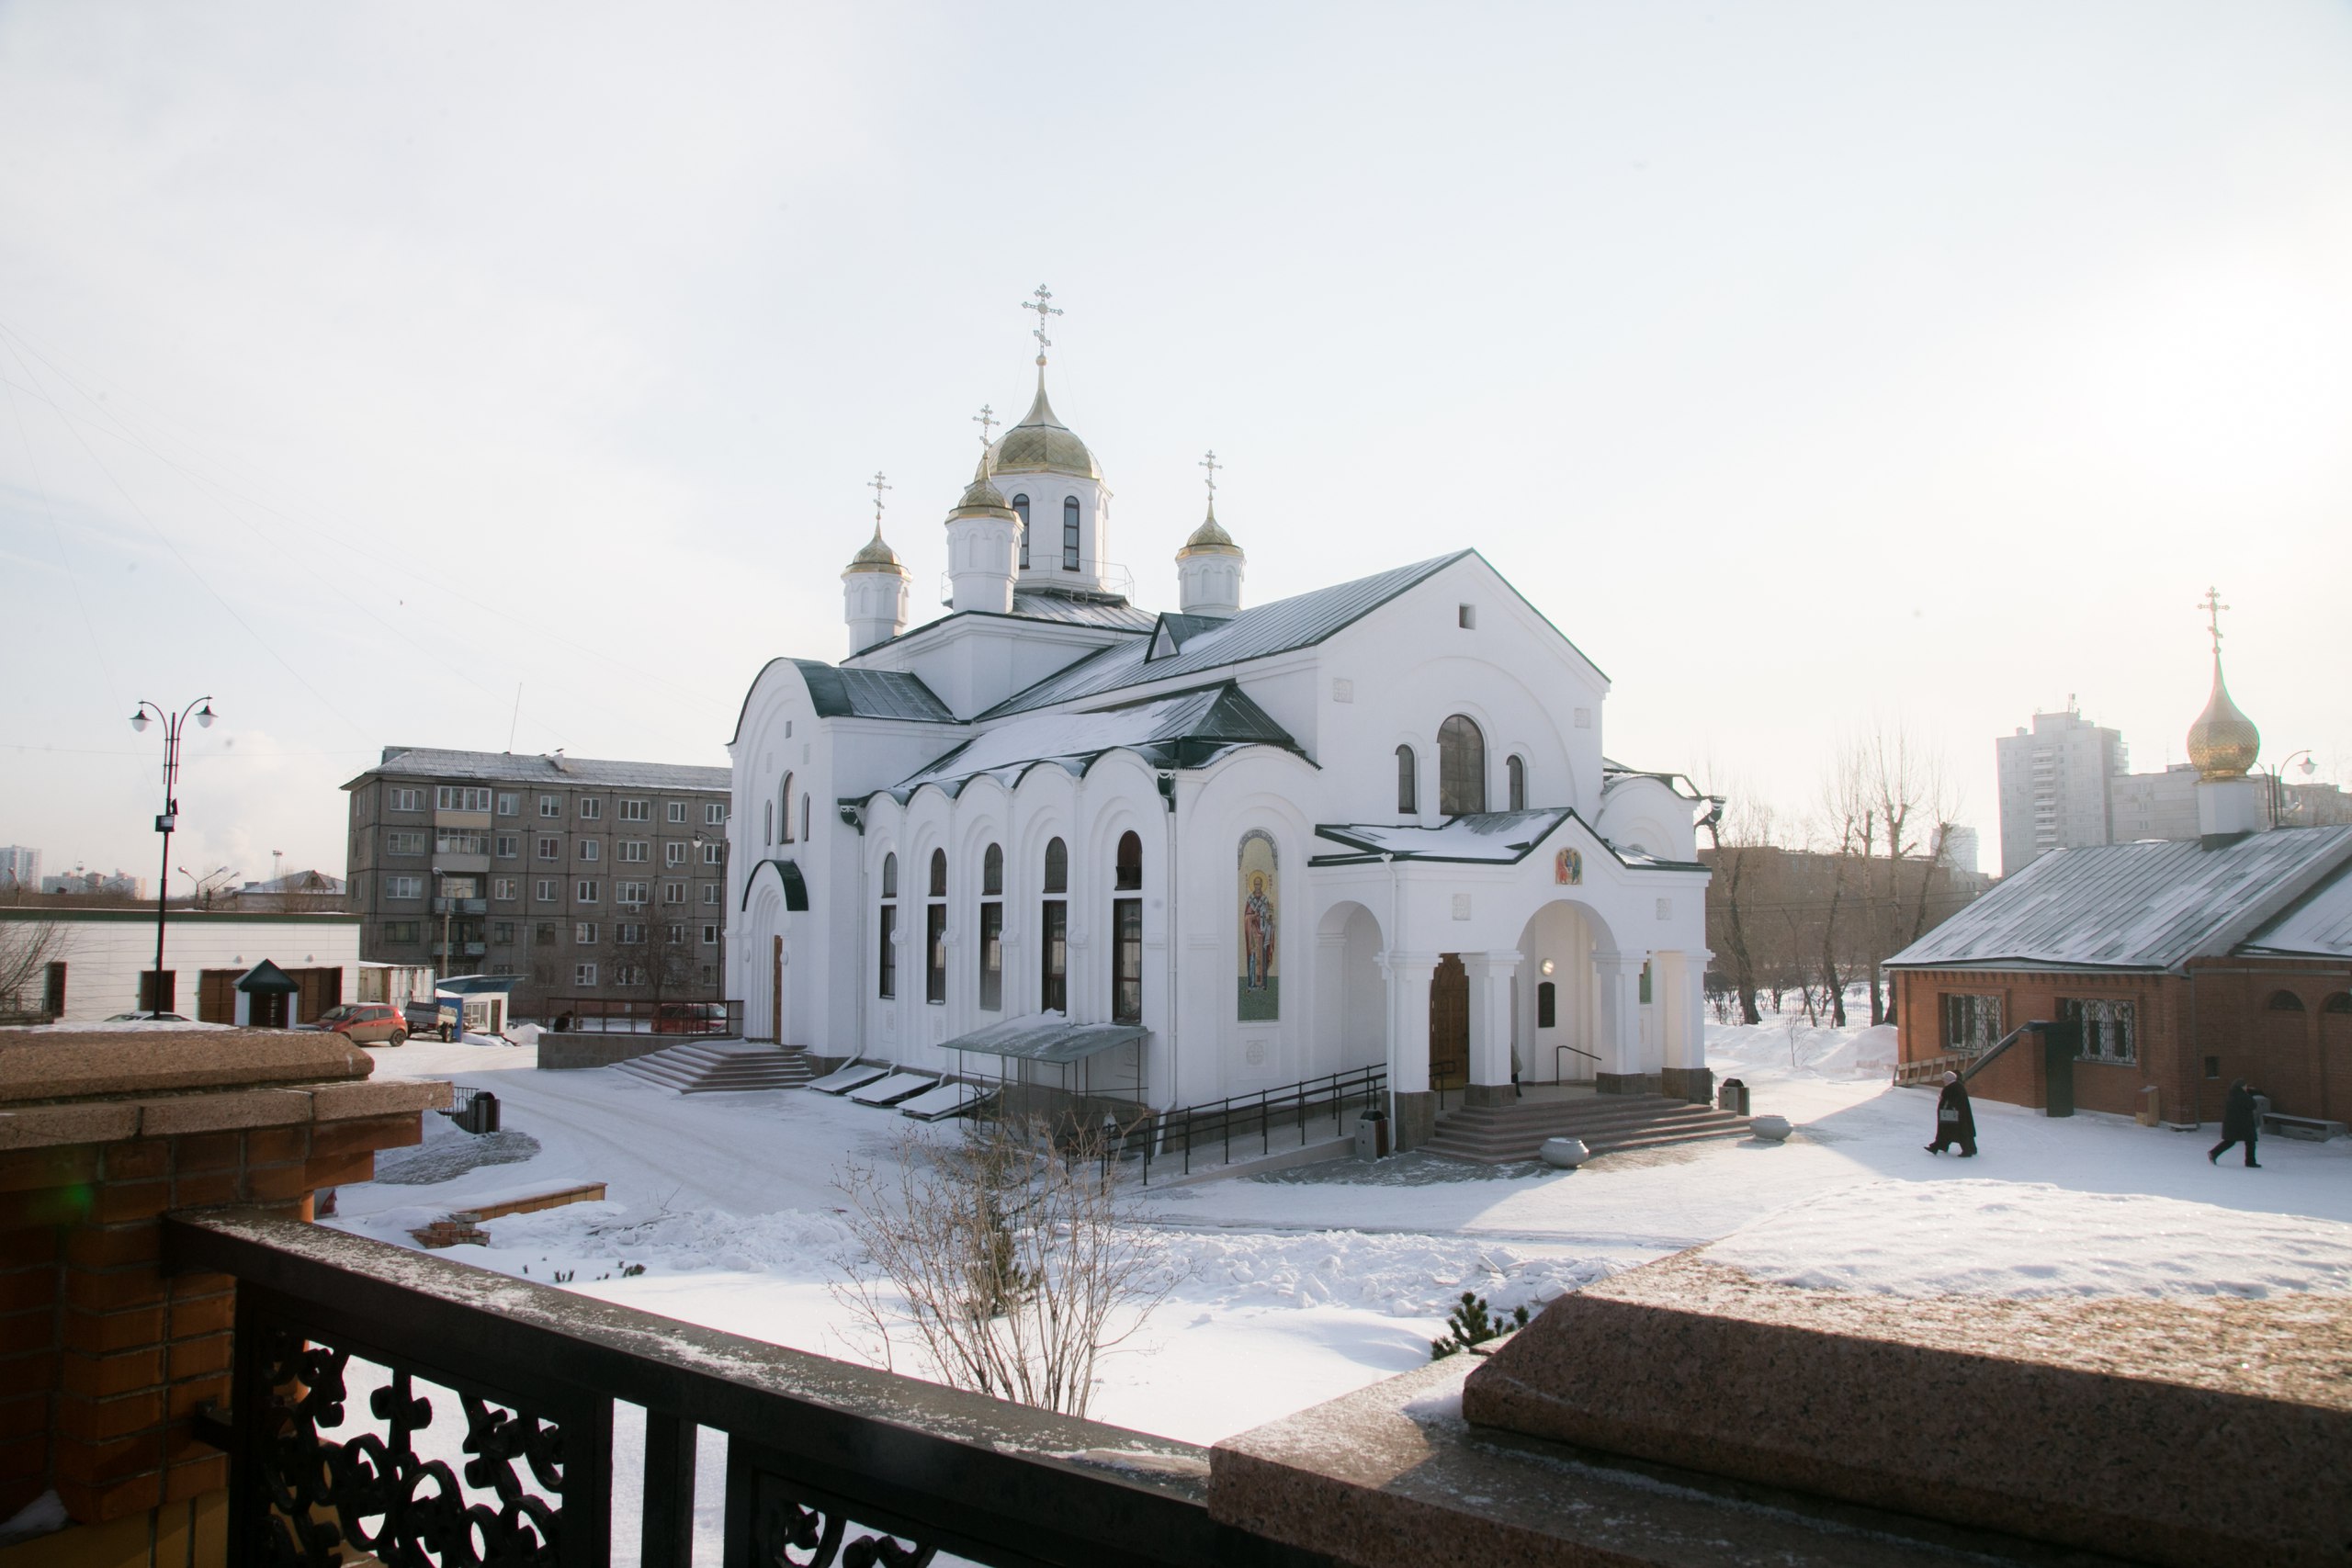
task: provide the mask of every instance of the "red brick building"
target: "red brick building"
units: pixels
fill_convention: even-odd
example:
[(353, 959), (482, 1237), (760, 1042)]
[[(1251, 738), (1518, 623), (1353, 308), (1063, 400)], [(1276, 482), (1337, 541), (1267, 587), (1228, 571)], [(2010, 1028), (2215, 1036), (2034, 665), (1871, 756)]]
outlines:
[[(2275, 1111), (2352, 1122), (2352, 828), (2328, 827), (2069, 849), (2046, 854), (1892, 960), (1903, 1061), (1926, 1066), (1945, 1056), (1964, 1063), (2028, 1021), (2076, 1019), (2084, 1023), (2084, 1048), (2073, 1069), (2075, 1106), (2187, 1124), (2217, 1120), (2227, 1084), (2242, 1076), (2270, 1096)], [(1989, 1063), (1970, 1083), (1973, 1094), (2041, 1108), (2049, 1093), (2041, 1051), (2019, 1047)]]

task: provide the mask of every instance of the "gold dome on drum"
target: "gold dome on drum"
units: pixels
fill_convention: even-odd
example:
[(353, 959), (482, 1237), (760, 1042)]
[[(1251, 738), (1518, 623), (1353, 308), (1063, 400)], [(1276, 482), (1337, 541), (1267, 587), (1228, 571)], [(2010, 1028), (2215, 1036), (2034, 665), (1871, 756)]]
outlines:
[(1003, 495), (989, 479), (989, 456), (984, 452), (970, 484), (949, 515), (949, 521), (969, 516), (989, 516), (1014, 521), (1018, 520)]
[(1176, 556), (1179, 560), (1199, 555), (1239, 555), (1243, 553), (1232, 538), (1216, 520), (1212, 500), (1206, 519), (1189, 537)]
[(2206, 708), (2187, 732), (2188, 755), (2203, 780), (2221, 781), (2245, 777), (2258, 755), (2260, 738), (2257, 728), (2234, 704), (2227, 692), (2219, 658), (2216, 652), (2211, 693)]
[(1036, 395), (1025, 417), (995, 444), (989, 455), (988, 468), (991, 473), (1044, 471), (1061, 473), (1100, 480), (1101, 473), (1093, 457), (1082, 440), (1059, 422), (1047, 399), (1041, 367)]
[(872, 539), (855, 554), (844, 573), (884, 572), (905, 576), (907, 571), (900, 559), (883, 539), (877, 523)]

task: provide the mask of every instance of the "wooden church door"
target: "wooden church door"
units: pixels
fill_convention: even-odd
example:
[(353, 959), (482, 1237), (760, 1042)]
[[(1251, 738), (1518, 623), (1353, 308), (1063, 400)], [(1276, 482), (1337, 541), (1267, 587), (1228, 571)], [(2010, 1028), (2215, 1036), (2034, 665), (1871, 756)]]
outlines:
[(1466, 1084), (1469, 1050), (1469, 992), (1466, 971), (1458, 953), (1442, 954), (1430, 980), (1430, 1079), (1432, 1089), (1459, 1088)]

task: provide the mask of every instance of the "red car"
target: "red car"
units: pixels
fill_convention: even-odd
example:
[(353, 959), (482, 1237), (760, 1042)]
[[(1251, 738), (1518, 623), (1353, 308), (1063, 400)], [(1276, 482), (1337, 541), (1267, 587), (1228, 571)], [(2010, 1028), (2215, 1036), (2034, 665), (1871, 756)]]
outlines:
[(710, 1035), (726, 1033), (728, 1022), (727, 1010), (723, 1004), (678, 1002), (659, 1004), (652, 1024), (652, 1032), (659, 1034), (682, 1034)]
[(400, 1010), (384, 1003), (353, 1003), (331, 1007), (316, 1020), (299, 1028), (337, 1032), (360, 1044), (379, 1043), (400, 1046), (409, 1038), (409, 1027)]

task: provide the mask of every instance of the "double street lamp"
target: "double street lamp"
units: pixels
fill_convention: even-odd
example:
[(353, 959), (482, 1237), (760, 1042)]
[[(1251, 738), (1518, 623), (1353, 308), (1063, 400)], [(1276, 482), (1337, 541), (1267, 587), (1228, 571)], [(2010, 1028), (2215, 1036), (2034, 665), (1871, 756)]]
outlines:
[(130, 720), (134, 730), (143, 732), (153, 717), (164, 723), (166, 746), (164, 766), (164, 811), (155, 818), (155, 829), (164, 837), (158, 884), (156, 947), (149, 1011), (151, 1018), (159, 1018), (164, 1010), (164, 958), (170, 859), (169, 843), (177, 815), (175, 790), (183, 728), (191, 713), (199, 727), (209, 728), (216, 716), (207, 697), (198, 699), (175, 716), (153, 703), (142, 700)]

